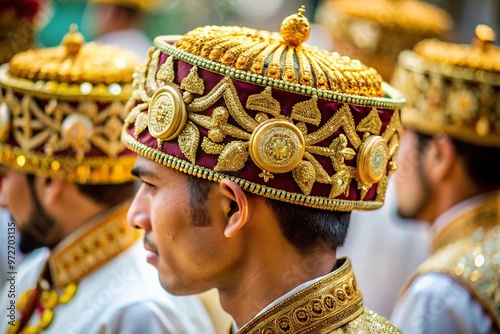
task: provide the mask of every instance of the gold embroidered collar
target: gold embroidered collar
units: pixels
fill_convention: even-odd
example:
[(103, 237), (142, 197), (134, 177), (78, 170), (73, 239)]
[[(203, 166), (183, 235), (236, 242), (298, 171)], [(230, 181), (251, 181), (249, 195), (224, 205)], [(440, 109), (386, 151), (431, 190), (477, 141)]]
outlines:
[(494, 226), (500, 222), (500, 191), (496, 191), (486, 196), (488, 197), (485, 200), (478, 203), (444, 227), (433, 239), (431, 243), (431, 250), (433, 253), (445, 245), (450, 244), (470, 234), (479, 227), (489, 228)]
[(140, 238), (141, 234), (139, 231), (131, 228), (127, 225), (126, 218), (127, 211), (130, 204), (127, 200), (127, 202), (109, 210), (91, 220), (84, 228), (84, 230), (79, 231), (56, 247), (49, 258), (48, 263), (52, 277), (54, 287), (64, 287), (71, 283), (77, 282), (100, 267), (131, 246)]
[(365, 311), (361, 293), (356, 282), (349, 259), (344, 259), (339, 262), (340, 267), (322, 279), (281, 302), (256, 317), (239, 330), (237, 334), (264, 333), (272, 333), (285, 332), (290, 333), (315, 331), (326, 326), (333, 330), (341, 327), (361, 315)]

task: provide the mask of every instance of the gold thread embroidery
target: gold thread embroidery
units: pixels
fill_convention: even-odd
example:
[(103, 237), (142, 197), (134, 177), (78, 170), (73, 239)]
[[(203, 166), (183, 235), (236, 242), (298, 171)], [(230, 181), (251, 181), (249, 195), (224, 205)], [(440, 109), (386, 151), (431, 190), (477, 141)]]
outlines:
[(296, 168), (292, 170), (292, 175), (295, 181), (304, 194), (309, 195), (311, 192), (313, 186), (316, 179), (316, 170), (311, 162), (307, 161), (301, 161)]
[(206, 137), (204, 137), (202, 142), (201, 147), (204, 152), (208, 154), (219, 155), (223, 150), (225, 146), (226, 145), (220, 144), (216, 144)]
[(297, 103), (293, 106), (291, 116), (292, 119), (312, 124), (316, 126), (320, 125), (321, 119), (321, 112), (318, 108), (317, 103), (317, 97), (314, 97), (309, 100)]
[(377, 109), (373, 107), (369, 114), (362, 119), (356, 128), (357, 132), (368, 132), (375, 135), (379, 135), (381, 130), (382, 124), (382, 123), (378, 114), (378, 110)]
[(276, 117), (280, 115), (281, 111), (280, 103), (272, 97), (272, 91), (271, 87), (266, 87), (261, 93), (257, 94), (250, 95), (247, 100), (246, 104), (246, 108), (259, 111), (265, 112), (270, 114)]
[(214, 171), (237, 171), (243, 168), (249, 156), (248, 149), (248, 142), (234, 141), (228, 143), (218, 157), (218, 164), (214, 167)]
[(169, 56), (166, 60), (160, 67), (156, 75), (156, 79), (160, 82), (159, 83), (160, 86), (165, 84), (166, 83), (173, 83), (174, 79), (175, 79), (174, 62), (174, 58), (173, 56)]
[(332, 118), (331, 118), (318, 130), (305, 136), (306, 145), (312, 145), (317, 143), (329, 137), (341, 127), (342, 127), (347, 137), (356, 150), (361, 145), (361, 141), (355, 130), (354, 120), (351, 113), (348, 105), (344, 104), (335, 114)]
[(201, 95), (204, 93), (205, 87), (203, 79), (198, 76), (198, 70), (197, 66), (193, 66), (190, 71), (188, 75), (184, 78), (182, 79), (180, 88), (187, 90), (188, 92), (197, 94)]
[(200, 138), (200, 134), (198, 129), (193, 123), (188, 121), (185, 126), (183, 131), (179, 134), (178, 139), (179, 147), (181, 151), (186, 157), (190, 162), (195, 163), (196, 158), (196, 154), (199, 144)]
[(151, 97), (157, 90), (158, 89), (158, 85), (155, 79), (161, 53), (161, 51), (157, 49), (152, 53), (151, 58), (151, 59), (147, 68), (145, 87), (145, 89), (147, 96)]
[(138, 137), (148, 126), (148, 117), (146, 113), (140, 112), (137, 116), (134, 123), (134, 137), (138, 138)]

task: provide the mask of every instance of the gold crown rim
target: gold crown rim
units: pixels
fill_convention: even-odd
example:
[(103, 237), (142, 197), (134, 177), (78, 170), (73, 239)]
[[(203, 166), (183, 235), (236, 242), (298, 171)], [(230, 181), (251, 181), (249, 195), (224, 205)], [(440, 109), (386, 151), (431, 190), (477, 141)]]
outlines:
[(447, 78), (471, 81), (496, 86), (500, 86), (500, 73), (492, 72), (485, 70), (459, 66), (440, 62), (433, 60), (427, 59), (413, 51), (409, 50), (404, 50), (399, 56), (398, 64), (402, 68), (409, 71), (421, 73), (432, 73), (440, 75)]
[[(119, 184), (133, 181), (137, 179), (130, 172), (135, 162), (136, 156), (131, 154), (120, 156), (113, 158), (98, 156), (100, 157), (85, 157), (81, 160), (75, 158), (70, 156), (48, 156), (40, 152), (30, 151), (4, 143), (0, 143), (0, 163), (10, 168), (12, 168), (24, 173), (32, 174), (62, 180), (68, 182), (83, 184)], [(82, 176), (77, 176), (77, 168), (86, 168), (90, 172)], [(101, 175), (96, 171), (106, 166), (110, 171)], [(21, 167), (16, 160), (21, 156), (25, 159)], [(111, 172), (112, 169), (121, 166), (121, 172)], [(58, 163), (58, 168), (54, 169), (51, 164), (56, 160)]]
[(178, 36), (173, 36), (163, 35), (155, 38), (153, 43), (159, 50), (185, 62), (211, 72), (230, 77), (235, 80), (265, 87), (269, 87), (286, 91), (311, 97), (315, 97), (327, 100), (359, 106), (368, 106), (385, 109), (397, 109), (402, 107), (406, 102), (405, 97), (393, 88), (388, 90), (394, 95), (389, 95), (386, 89), (391, 86), (387, 83), (382, 81), (382, 88), (384, 93), (390, 97), (370, 97), (341, 93), (330, 90), (324, 90), (306, 86), (301, 84), (290, 83), (280, 79), (275, 79), (258, 74), (254, 74), (247, 71), (241, 70), (200, 57), (181, 50), (168, 42), (174, 42)]
[(132, 151), (156, 162), (184, 173), (200, 178), (215, 182), (220, 182), (224, 179), (228, 179), (238, 184), (243, 190), (269, 198), (294, 204), (325, 210), (349, 212), (355, 210), (374, 210), (380, 208), (384, 203), (384, 201), (371, 201), (339, 199), (293, 193), (259, 184), (234, 176), (214, 171), (208, 168), (191, 163), (148, 146), (137, 140), (123, 129), (121, 138), (127, 147)]
[[(93, 100), (106, 102), (118, 100), (125, 101), (129, 98), (133, 91), (132, 83), (127, 83), (119, 84), (121, 91), (119, 94), (115, 94), (109, 93), (110, 87), (114, 87), (115, 83), (108, 85), (103, 83), (97, 84), (91, 84), (92, 87), (88, 94), (81, 94), (82, 85), (87, 83), (64, 83), (53, 81), (46, 81), (40, 80), (36, 81), (12, 76), (8, 73), (9, 64), (0, 65), (0, 86), (11, 89), (22, 94), (29, 94), (38, 98), (45, 99), (58, 99), (70, 101), (79, 101), (83, 98)], [(79, 91), (80, 93), (73, 93)]]

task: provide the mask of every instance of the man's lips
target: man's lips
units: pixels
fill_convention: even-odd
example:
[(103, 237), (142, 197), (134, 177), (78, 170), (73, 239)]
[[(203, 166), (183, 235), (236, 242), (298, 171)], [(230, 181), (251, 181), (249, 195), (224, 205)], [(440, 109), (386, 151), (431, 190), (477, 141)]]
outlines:
[(144, 239), (144, 248), (149, 251), (154, 253), (158, 254), (158, 251), (156, 245), (153, 244), (146, 236)]

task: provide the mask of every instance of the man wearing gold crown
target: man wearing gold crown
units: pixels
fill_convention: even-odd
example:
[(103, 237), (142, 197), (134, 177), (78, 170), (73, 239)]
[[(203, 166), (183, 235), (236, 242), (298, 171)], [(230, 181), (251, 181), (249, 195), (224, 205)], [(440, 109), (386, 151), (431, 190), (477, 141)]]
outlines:
[(488, 26), (478, 25), (474, 45), (460, 45), (431, 40), (422, 41), (413, 50), (401, 54), (394, 82), (407, 95), (408, 103), (402, 111), (403, 125), (407, 128), (401, 143), (399, 159), (402, 173), (397, 177), (399, 210), (403, 217), (416, 218), (430, 222), (432, 231), (431, 256), (419, 267), (400, 297), (392, 317), (393, 321), (406, 333), (498, 333), (500, 329), (500, 64), (500, 48), (493, 45), (494, 33)]
[(148, 261), (156, 267), (163, 287), (175, 295), (199, 293), (214, 287), (218, 289), (222, 307), (234, 317), (232, 333), (356, 333), (362, 331), (377, 333), (400, 333), (388, 320), (365, 308), (348, 258), (336, 259), (336, 248), (344, 241), (352, 209), (373, 209), (382, 206), (389, 172), (395, 168), (393, 159), (398, 143), (400, 126), (398, 112), (404, 101), (395, 89), (385, 85), (376, 71), (348, 58), (305, 45), (310, 28), (301, 8), (298, 14), (284, 19), (280, 34), (239, 27), (206, 26), (194, 30), (177, 39), (167, 36), (158, 36), (143, 69), (136, 73), (135, 90), (127, 106), (129, 111), (121, 137), (128, 147), (139, 154), (133, 172), (143, 182), (128, 213), (129, 225), (145, 229), (145, 246), (148, 251)]
[(137, 63), (134, 55), (118, 48), (83, 42), (83, 37), (72, 29), (60, 47), (26, 51), (19, 54), (0, 69), (0, 169), (2, 178), (0, 204), (9, 209), (21, 235), (21, 250), (30, 253), (19, 267), (12, 262), (8, 281), (0, 298), (1, 309), (7, 313), (0, 326), (1, 333), (213, 333), (209, 318), (197, 297), (175, 297), (164, 292), (151, 268), (144, 263), (142, 233), (127, 226), (126, 213), (136, 189), (129, 173), (136, 157), (119, 141), (124, 114), (124, 103), (130, 95), (133, 70)]

